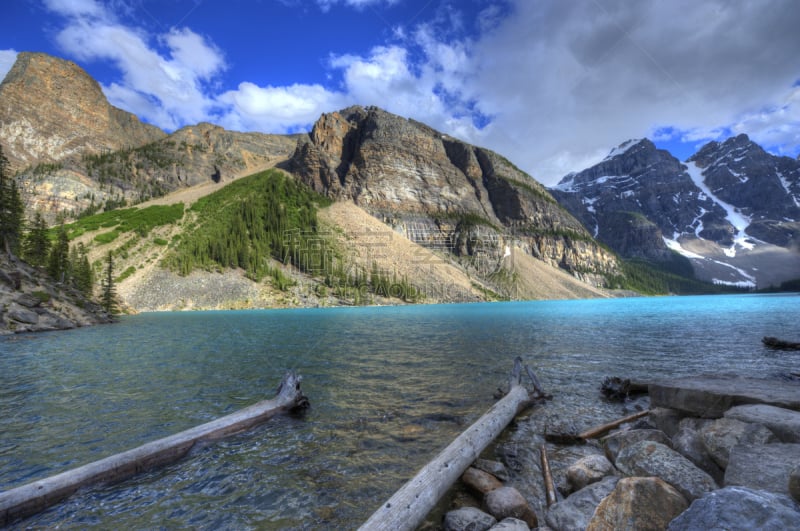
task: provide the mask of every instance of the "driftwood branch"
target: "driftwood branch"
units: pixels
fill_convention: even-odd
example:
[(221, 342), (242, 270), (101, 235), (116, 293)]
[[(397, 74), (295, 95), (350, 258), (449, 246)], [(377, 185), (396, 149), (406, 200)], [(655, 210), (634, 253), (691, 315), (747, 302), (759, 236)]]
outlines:
[(547, 454), (546, 447), (543, 443), (540, 448), (540, 452), (542, 471), (546, 496), (546, 505), (549, 507), (557, 502), (557, 496)]
[(582, 432), (577, 436), (581, 439), (586, 439), (597, 438), (603, 435), (607, 432), (623, 424), (643, 417), (649, 414), (650, 410), (645, 410), (640, 412), (633, 414)]
[(528, 392), (520, 382), (522, 371), (522, 359), (517, 357), (510, 379), (510, 390), (479, 419), (454, 440), (375, 512), (359, 529), (363, 531), (383, 530), (394, 531), (415, 529), (425, 518), (438, 501), (490, 443), (500, 434), (516, 415), (532, 402)]
[(259, 402), (244, 409), (207, 423), (143, 445), (128, 451), (111, 456), (47, 478), (0, 493), (0, 527), (16, 520), (37, 513), (67, 497), (82, 487), (94, 484), (121, 480), (151, 468), (173, 462), (183, 457), (199, 441), (214, 440), (249, 429), (278, 414), (308, 407), (308, 401), (300, 389), (301, 377), (289, 371), (284, 376), (274, 398)]

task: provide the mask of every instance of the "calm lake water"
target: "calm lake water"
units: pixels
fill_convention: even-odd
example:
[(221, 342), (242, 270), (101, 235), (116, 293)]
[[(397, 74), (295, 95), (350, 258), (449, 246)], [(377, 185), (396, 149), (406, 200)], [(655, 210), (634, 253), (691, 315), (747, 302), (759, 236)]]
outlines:
[[(301, 418), (279, 417), (248, 433), (198, 448), (178, 463), (117, 484), (84, 490), (65, 502), (18, 524), (19, 528), (104, 529), (196, 528), (201, 529), (349, 529), (357, 527), (390, 495), (493, 403), (492, 392), (505, 382), (515, 356), (522, 356), (555, 399), (530, 411), (499, 443), (494, 457), (531, 451), (544, 419), (571, 420), (581, 429), (615, 418), (631, 408), (600, 400), (598, 386), (606, 375), (647, 378), (723, 371), (765, 376), (800, 370), (800, 354), (769, 351), (759, 343), (764, 334), (800, 340), (800, 295), (739, 295), (392, 307), (142, 314), (123, 318), (119, 324), (68, 331), (0, 338), (0, 491), (30, 482), (205, 422), (271, 396), (286, 369), (295, 369), (304, 377), (303, 388), (313, 407)], [(515, 467), (512, 480), (523, 483), (526, 471)]]

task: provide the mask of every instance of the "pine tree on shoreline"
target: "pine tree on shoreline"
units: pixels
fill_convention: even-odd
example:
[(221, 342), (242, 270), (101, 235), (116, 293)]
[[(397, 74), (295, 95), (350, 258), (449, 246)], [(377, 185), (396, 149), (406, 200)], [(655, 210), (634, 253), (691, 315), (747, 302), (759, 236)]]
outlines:
[(111, 251), (108, 251), (106, 258), (106, 266), (103, 279), (101, 284), (102, 290), (101, 301), (101, 305), (107, 313), (113, 315), (118, 313), (118, 301), (116, 292), (113, 268), (113, 255)]

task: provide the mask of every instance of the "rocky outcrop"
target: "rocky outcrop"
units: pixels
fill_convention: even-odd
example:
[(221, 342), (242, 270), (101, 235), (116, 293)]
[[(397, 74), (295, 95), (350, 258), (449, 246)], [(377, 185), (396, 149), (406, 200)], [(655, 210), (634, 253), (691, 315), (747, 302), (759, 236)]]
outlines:
[(542, 260), (576, 274), (591, 273), (603, 274), (615, 271), (618, 266), (614, 256), (595, 243), (579, 222), (560, 207), (544, 187), (497, 154), (444, 135), (419, 122), (408, 120), (373, 107), (353, 107), (321, 116), (307, 137), (299, 140), (288, 168), (312, 188), (335, 199), (352, 201), (408, 236), (412, 241), (462, 257), (483, 257), (495, 270), (508, 247), (515, 246)]
[(112, 322), (111, 317), (98, 305), (70, 286), (54, 282), (46, 273), (14, 258), (10, 260), (5, 254), (0, 254), (0, 335), (4, 334), (69, 329), (78, 327)]
[(712, 374), (685, 378), (678, 381), (662, 380), (651, 382), (648, 386), (652, 406), (673, 409), (704, 418), (719, 418), (733, 406), (749, 404), (767, 404), (800, 412), (800, 396), (796, 383), (766, 378), (750, 378), (729, 374)]
[(97, 82), (75, 63), (41, 53), (21, 52), (0, 85), (0, 139), (13, 170), (44, 162), (55, 162), (70, 156), (86, 153), (96, 154), (143, 145), (167, 136), (159, 128), (143, 123), (135, 116), (110, 105)]

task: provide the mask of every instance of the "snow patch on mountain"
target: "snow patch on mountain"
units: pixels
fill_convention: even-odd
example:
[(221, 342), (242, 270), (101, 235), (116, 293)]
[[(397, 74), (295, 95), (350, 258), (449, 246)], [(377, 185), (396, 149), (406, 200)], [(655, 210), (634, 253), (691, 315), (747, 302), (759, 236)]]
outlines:
[(612, 159), (617, 156), (621, 155), (625, 153), (631, 148), (646, 139), (631, 139), (621, 144), (615, 148), (611, 150), (604, 160), (605, 161)]
[(694, 259), (705, 259), (705, 257), (701, 255), (694, 253), (683, 248), (679, 241), (676, 239), (669, 239), (663, 236), (661, 236), (666, 246), (670, 249), (677, 252), (687, 258)]
[(695, 184), (704, 194), (725, 210), (727, 219), (737, 231), (735, 236), (733, 245), (729, 248), (724, 250), (725, 254), (730, 257), (736, 257), (736, 246), (746, 249), (753, 249), (754, 245), (745, 231), (752, 221), (749, 217), (743, 214), (733, 206), (719, 199), (710, 189), (703, 180), (702, 169), (697, 166), (695, 162), (686, 162), (684, 165)]

